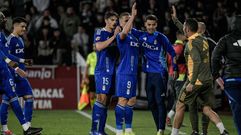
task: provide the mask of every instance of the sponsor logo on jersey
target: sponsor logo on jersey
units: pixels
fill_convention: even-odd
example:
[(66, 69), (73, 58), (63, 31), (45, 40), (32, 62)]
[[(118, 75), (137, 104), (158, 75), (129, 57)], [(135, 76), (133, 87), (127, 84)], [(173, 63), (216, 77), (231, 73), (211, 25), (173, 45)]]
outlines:
[(144, 43), (143, 41), (142, 46), (151, 50), (158, 50), (158, 47), (157, 46), (153, 46), (148, 44), (145, 42)]
[(241, 40), (237, 40), (237, 42), (233, 43), (233, 46), (237, 46), (241, 47)]
[(130, 46), (137, 47), (139, 47), (139, 44), (136, 42), (132, 42), (131, 40), (130, 45)]

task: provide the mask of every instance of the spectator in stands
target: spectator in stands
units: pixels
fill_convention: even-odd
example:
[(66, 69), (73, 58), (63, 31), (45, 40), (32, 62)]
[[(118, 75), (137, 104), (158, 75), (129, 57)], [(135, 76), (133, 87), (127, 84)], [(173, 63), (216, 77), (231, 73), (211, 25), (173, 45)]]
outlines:
[(40, 37), (41, 36), (37, 43), (38, 43), (38, 58), (36, 62), (38, 63), (36, 64), (49, 65), (53, 64), (52, 60), (53, 54), (53, 48), (51, 48), (49, 44), (50, 40), (49, 41), (50, 37), (49, 29), (48, 27), (44, 27), (41, 29), (41, 33)]
[(66, 42), (64, 34), (59, 29), (55, 29), (53, 32), (53, 36), (50, 40), (50, 48), (53, 48), (53, 64), (62, 65), (64, 62), (63, 61), (67, 48), (68, 43)]
[(77, 32), (78, 28), (78, 27), (80, 24), (80, 20), (78, 16), (76, 15), (74, 10), (72, 6), (68, 6), (66, 12), (66, 16), (63, 16), (63, 18), (61, 18), (61, 23), (60, 21), (61, 29), (65, 34), (68, 41), (71, 41), (73, 35)]
[(30, 34), (25, 33), (23, 36), (24, 46), (25, 44), (24, 49), (24, 58), (29, 59), (33, 59), (35, 63), (36, 52), (37, 53), (36, 47), (34, 43), (33, 39)]
[(50, 27), (54, 29), (58, 28), (58, 24), (56, 20), (52, 17), (49, 11), (50, 10), (46, 10), (42, 13), (44, 14), (36, 21), (35, 26), (36, 30), (38, 31), (41, 26), (46, 23), (47, 19), (49, 22)]
[(34, 0), (32, 1), (34, 6), (36, 7), (38, 12), (42, 13), (43, 12), (49, 7), (50, 1), (51, 0)]
[(84, 27), (80, 25), (78, 27), (78, 32), (75, 34), (74, 35), (72, 39), (74, 45), (75, 44), (79, 49), (79, 51), (81, 55), (86, 56), (88, 51), (89, 36), (88, 36)]

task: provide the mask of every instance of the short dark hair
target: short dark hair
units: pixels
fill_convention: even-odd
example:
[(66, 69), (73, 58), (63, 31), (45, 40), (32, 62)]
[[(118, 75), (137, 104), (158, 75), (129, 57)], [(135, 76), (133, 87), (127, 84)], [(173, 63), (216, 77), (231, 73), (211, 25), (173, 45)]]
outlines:
[(149, 16), (148, 14), (145, 18), (145, 23), (147, 20), (151, 20), (158, 21), (158, 19), (155, 15), (151, 14)]
[(109, 19), (110, 17), (114, 16), (118, 18), (118, 14), (117, 13), (113, 11), (108, 11), (110, 12), (106, 12), (104, 17), (105, 19)]
[(196, 19), (192, 18), (188, 18), (187, 20), (186, 18), (185, 24), (186, 22), (186, 26), (191, 30), (189, 31), (196, 32), (197, 32), (198, 28), (198, 21)]
[(120, 14), (119, 18), (122, 18), (124, 16), (130, 16), (130, 13), (126, 12), (124, 12)]
[(27, 20), (25, 18), (21, 17), (17, 17), (13, 19), (13, 24), (12, 22), (13, 25), (17, 23), (23, 23), (21, 22), (27, 23)]

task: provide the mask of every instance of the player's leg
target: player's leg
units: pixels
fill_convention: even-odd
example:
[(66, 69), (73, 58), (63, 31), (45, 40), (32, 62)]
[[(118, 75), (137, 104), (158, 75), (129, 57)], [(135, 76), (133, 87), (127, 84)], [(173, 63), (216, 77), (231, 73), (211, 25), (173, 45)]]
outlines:
[(125, 131), (126, 135), (132, 135), (134, 134), (132, 130), (132, 126), (133, 114), (133, 110), (134, 106), (136, 103), (136, 96), (135, 96), (130, 99), (129, 100), (126, 106), (125, 107), (125, 122), (126, 126)]
[(184, 79), (180, 81), (176, 80), (174, 84), (175, 96), (175, 100), (173, 105), (172, 108), (167, 115), (166, 123), (167, 122), (166, 124), (170, 126), (171, 126), (171, 120), (175, 114), (176, 103), (178, 100), (179, 94), (182, 88), (185, 83)]
[(10, 104), (9, 99), (4, 93), (2, 96), (1, 110), (0, 108), (1, 116), (1, 121), (2, 129), (2, 133), (8, 132), (9, 130), (7, 125), (8, 115), (8, 108)]
[(152, 81), (154, 80), (153, 78), (154, 74), (152, 73), (147, 73), (146, 82), (146, 93), (147, 95), (148, 105), (152, 113), (153, 118), (156, 126), (157, 131), (159, 127), (157, 126), (159, 125), (158, 114), (157, 106), (155, 100), (155, 93), (153, 83)]
[(127, 82), (127, 85), (130, 90), (130, 94), (128, 94), (132, 96), (128, 96), (129, 99), (126, 106), (125, 107), (125, 126), (126, 124), (125, 131), (125, 135), (135, 135), (132, 129), (133, 112), (133, 108), (136, 103), (136, 92), (137, 76), (136, 75), (132, 76), (129, 76), (129, 82)]
[(192, 128), (193, 132), (192, 130), (192, 135), (198, 135), (199, 133), (198, 123), (199, 123), (198, 113), (198, 109), (197, 105), (198, 105), (196, 101), (194, 101), (194, 102), (188, 105), (189, 109), (189, 117)]
[[(111, 101), (112, 95), (116, 94), (115, 93), (115, 75), (109, 75), (105, 78), (109, 78), (110, 82), (109, 80), (108, 85), (106, 91), (105, 90), (107, 97), (105, 103), (105, 108), (102, 116), (101, 117), (99, 127), (99, 131), (100, 135), (106, 135), (105, 130), (105, 126), (107, 118), (107, 110), (109, 105)], [(102, 76), (102, 80), (104, 79)]]
[(174, 94), (173, 98), (173, 102), (174, 101), (171, 109), (168, 113), (166, 118), (166, 122), (167, 126), (171, 126), (172, 125), (171, 122), (172, 119), (175, 114), (175, 109), (177, 97), (178, 97), (176, 93), (177, 93), (177, 90), (175, 88), (175, 80), (170, 76), (169, 75), (168, 82), (168, 87), (170, 91), (172, 91), (173, 94), (174, 92), (173, 96)]
[(229, 100), (230, 106), (232, 110), (233, 118), (234, 122), (238, 132), (238, 135), (241, 135), (241, 119), (240, 115), (241, 109), (241, 97), (240, 99), (241, 95), (241, 87), (240, 82), (225, 82), (225, 93)]
[[(95, 103), (93, 108), (92, 115), (92, 125), (90, 134), (92, 134), (94, 132), (105, 132), (101, 130), (104, 130), (105, 126), (105, 124), (107, 116), (107, 105), (109, 104), (110, 98), (111, 96), (108, 94), (111, 88), (111, 84), (112, 76), (106, 75), (95, 75), (96, 87), (96, 91), (97, 95)], [(99, 127), (97, 130), (97, 126)]]
[(178, 135), (179, 131), (180, 128), (183, 121), (185, 110), (185, 103), (189, 98), (188, 94), (185, 89), (187, 85), (189, 82), (190, 81), (186, 81), (180, 92), (176, 105), (176, 112), (174, 118), (173, 124), (172, 131), (171, 135)]
[(217, 113), (216, 113), (212, 110), (210, 106), (211, 106), (210, 96), (211, 96), (212, 85), (211, 83), (209, 84), (205, 84), (201, 87), (199, 88), (201, 89), (197, 90), (202, 92), (199, 94), (199, 98), (203, 101), (202, 107), (203, 105), (203, 113), (207, 116), (208, 116), (210, 120), (214, 123), (215, 123), (216, 126), (219, 130), (222, 135), (226, 135), (229, 133), (225, 133), (228, 131), (226, 131), (224, 126), (220, 118)]
[(164, 73), (163, 75), (161, 74), (156, 74), (156, 76), (155, 76), (153, 81), (155, 89), (155, 100), (157, 101), (155, 101), (157, 105), (159, 125), (158, 126), (157, 135), (164, 135), (165, 125), (166, 120), (166, 116), (167, 112), (166, 113), (165, 96), (167, 88), (167, 77)]
[(16, 89), (16, 93), (18, 96), (19, 97), (23, 97), (24, 101), (24, 115), (26, 120), (31, 127), (31, 123), (33, 111), (33, 100), (34, 100), (31, 86), (30, 85), (30, 84), (26, 78), (19, 77), (15, 77)]
[(202, 113), (202, 135), (207, 135), (208, 131), (208, 128), (210, 120), (206, 115)]
[(24, 134), (28, 135), (29, 134), (32, 132), (33, 133), (37, 133), (41, 131), (43, 129), (41, 128), (33, 128), (28, 125), (25, 118), (23, 114), (23, 112), (20, 105), (18, 101), (18, 97), (16, 95), (13, 91), (14, 91), (14, 83), (12, 78), (10, 74), (10, 72), (6, 73), (3, 77), (5, 77), (4, 80), (3, 84), (4, 84), (3, 88), (7, 98), (4, 99), (7, 101), (8, 101), (12, 108), (14, 113), (15, 113), (15, 115), (18, 119), (23, 128), (24, 132)]
[(92, 115), (92, 131), (97, 131), (98, 129), (97, 130), (97, 125), (98, 125), (100, 121), (101, 115), (103, 115), (104, 112), (106, 108), (106, 104), (105, 104), (107, 99), (107, 95), (105, 94), (97, 94), (97, 98), (93, 108)]
[(123, 125), (125, 118), (125, 107), (128, 101), (129, 100), (123, 97), (119, 97), (118, 100), (118, 102), (115, 108), (116, 125), (116, 135), (123, 135)]
[(178, 135), (179, 131), (180, 128), (183, 121), (185, 110), (185, 104), (179, 101), (177, 101), (176, 106), (176, 112), (174, 118), (172, 131), (171, 135)]

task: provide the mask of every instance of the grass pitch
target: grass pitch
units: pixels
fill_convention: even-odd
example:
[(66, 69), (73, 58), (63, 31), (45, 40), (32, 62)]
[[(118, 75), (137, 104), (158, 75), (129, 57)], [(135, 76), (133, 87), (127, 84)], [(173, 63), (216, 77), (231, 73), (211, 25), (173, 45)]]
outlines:
[[(33, 117), (32, 126), (39, 127), (43, 127), (42, 135), (87, 135), (90, 130), (91, 120), (87, 117), (89, 117), (92, 111), (84, 111), (85, 116), (76, 111), (72, 110), (61, 110), (59, 111), (35, 111)], [(135, 111), (134, 114), (133, 125), (133, 129), (136, 135), (156, 135), (155, 125), (150, 111)], [(9, 120), (9, 128), (17, 135), (22, 135), (22, 129), (12, 111), (10, 111)], [(232, 116), (220, 115), (223, 121), (225, 126), (231, 135), (237, 135), (237, 133), (233, 123)], [(181, 131), (187, 135), (190, 135), (191, 131), (191, 127), (190, 125), (188, 113), (186, 113), (185, 115), (184, 124), (187, 126), (181, 128)], [(108, 128), (113, 129), (115, 126), (115, 120), (114, 111), (110, 110), (108, 113), (108, 121), (107, 119)], [(218, 131), (214, 124), (210, 123), (209, 128), (209, 135), (219, 135)], [(167, 126), (167, 130), (165, 131), (165, 135), (169, 135), (171, 128)], [(106, 132), (110, 135), (115, 135), (113, 131), (106, 129)], [(200, 128), (201, 130), (201, 125)]]

